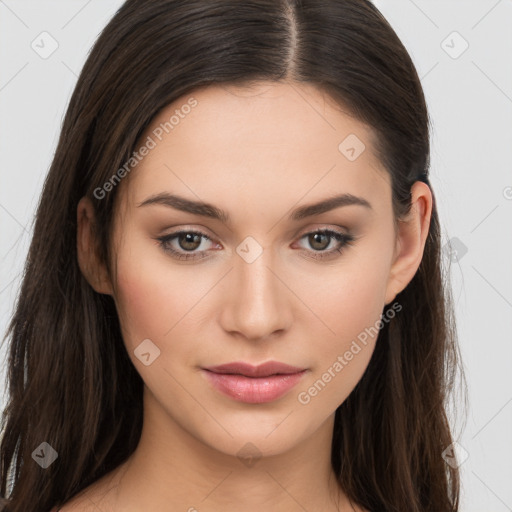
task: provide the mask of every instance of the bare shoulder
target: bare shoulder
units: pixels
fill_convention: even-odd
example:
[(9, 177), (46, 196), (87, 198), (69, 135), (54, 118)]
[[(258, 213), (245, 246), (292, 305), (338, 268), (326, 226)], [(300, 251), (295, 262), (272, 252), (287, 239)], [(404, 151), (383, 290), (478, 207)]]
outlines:
[(98, 510), (96, 506), (91, 502), (83, 501), (84, 500), (77, 501), (73, 499), (65, 504), (60, 508), (55, 508), (50, 512), (92, 512)]
[[(97, 512), (101, 510), (105, 512), (112, 510), (102, 498), (96, 500), (97, 496), (94, 494), (89, 494), (85, 493), (76, 496), (64, 504), (62, 507), (53, 509), (51, 512)], [(101, 509), (98, 508), (101, 502)]]
[(87, 488), (78, 495), (74, 497), (67, 502), (60, 508), (55, 508), (50, 512), (97, 512), (98, 508), (93, 498), (94, 494)]
[(114, 509), (114, 500), (116, 487), (115, 478), (117, 475), (113, 472), (104, 476), (81, 491), (62, 506), (63, 507), (53, 509), (51, 512), (98, 512), (99, 509), (103, 512), (109, 512)]

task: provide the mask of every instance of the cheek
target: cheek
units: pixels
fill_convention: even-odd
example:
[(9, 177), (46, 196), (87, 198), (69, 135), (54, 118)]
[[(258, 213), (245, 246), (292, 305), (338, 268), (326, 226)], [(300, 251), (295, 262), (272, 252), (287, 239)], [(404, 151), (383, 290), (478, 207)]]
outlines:
[[(367, 272), (366, 274), (358, 279), (354, 279), (351, 286), (346, 288), (341, 294), (337, 301), (338, 313), (334, 329), (338, 333), (343, 334), (343, 338), (346, 343), (347, 337), (351, 340), (357, 337), (368, 328), (374, 325), (379, 319), (383, 309), (384, 304), (383, 293), (383, 279), (379, 276), (375, 276)], [(332, 300), (336, 303), (336, 298)]]
[[(321, 329), (326, 335), (316, 337), (320, 342), (315, 344), (315, 365), (306, 390), (305, 403), (314, 396), (323, 396), (317, 402), (329, 403), (331, 409), (335, 408), (345, 400), (361, 378), (372, 356), (381, 326), (380, 320), (384, 306), (385, 285), (388, 277), (385, 258), (379, 261), (373, 260), (373, 265), (369, 265), (361, 258), (352, 265), (348, 265), (336, 273), (336, 278), (331, 277), (328, 285), (311, 300), (316, 305), (314, 311), (330, 329)], [(311, 339), (315, 339), (312, 333)]]
[(385, 287), (387, 280), (386, 269), (362, 267), (357, 266), (353, 268), (348, 266), (337, 272), (335, 277), (331, 274), (326, 286), (317, 289), (317, 293), (313, 294), (309, 293), (308, 303), (312, 305), (311, 309), (324, 325), (323, 334), (332, 341), (324, 346), (328, 349), (341, 349), (366, 329), (374, 325), (379, 319), (384, 307)]
[[(145, 339), (151, 339), (162, 350), (163, 359), (167, 358), (166, 350), (172, 343), (172, 339), (181, 339), (194, 323), (196, 311), (195, 307), (208, 292), (218, 277), (214, 275), (203, 279), (193, 269), (173, 265), (165, 254), (158, 254), (159, 249), (146, 241), (145, 243), (132, 242), (129, 250), (118, 254), (118, 274), (116, 296), (116, 304), (127, 348), (134, 348)], [(173, 343), (173, 351), (184, 351), (189, 350)]]
[(179, 296), (176, 292), (176, 283), (166, 273), (166, 269), (154, 256), (154, 247), (149, 243), (150, 250), (132, 243), (129, 250), (118, 254), (117, 266), (118, 270), (116, 296), (116, 303), (120, 320), (124, 333), (125, 343), (133, 347), (145, 339), (160, 340), (163, 336), (174, 325), (173, 314), (179, 307)]

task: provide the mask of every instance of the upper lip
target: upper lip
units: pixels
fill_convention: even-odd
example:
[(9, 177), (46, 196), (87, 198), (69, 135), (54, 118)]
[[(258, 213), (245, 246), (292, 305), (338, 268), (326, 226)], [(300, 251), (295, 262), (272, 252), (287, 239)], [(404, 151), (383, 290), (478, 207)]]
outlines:
[(270, 361), (256, 366), (243, 362), (233, 362), (216, 366), (206, 367), (204, 369), (215, 373), (236, 374), (252, 377), (265, 377), (277, 374), (292, 374), (304, 371), (305, 369), (289, 365), (275, 361)]

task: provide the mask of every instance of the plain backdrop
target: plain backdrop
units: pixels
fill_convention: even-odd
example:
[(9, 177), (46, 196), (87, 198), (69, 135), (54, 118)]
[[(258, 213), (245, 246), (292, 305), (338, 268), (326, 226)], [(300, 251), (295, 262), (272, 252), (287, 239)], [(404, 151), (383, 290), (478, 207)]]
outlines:
[[(421, 78), (433, 122), (431, 180), (439, 206), (445, 255), (450, 265), (460, 344), (469, 387), (469, 406), (466, 424), (452, 416), (459, 451), (465, 459), (461, 466), (463, 482), (463, 512), (512, 512), (512, 250), (512, 2), (508, 0), (449, 1), (445, 0), (381, 0), (375, 2), (389, 21), (411, 54)], [(30, 239), (34, 210), (53, 155), (63, 116), (79, 72), (96, 37), (122, 2), (118, 0), (42, 1), (0, 0), (0, 330), (3, 336), (12, 311), (20, 281), (20, 274)], [(0, 355), (0, 410), (5, 406), (4, 386), (6, 365), (4, 349)], [(43, 45), (46, 52), (55, 51), (50, 55), (41, 55)]]

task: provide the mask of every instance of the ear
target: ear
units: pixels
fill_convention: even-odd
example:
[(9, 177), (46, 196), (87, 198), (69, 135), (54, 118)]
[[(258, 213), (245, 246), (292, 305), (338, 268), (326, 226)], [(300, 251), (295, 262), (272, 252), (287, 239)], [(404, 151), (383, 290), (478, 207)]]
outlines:
[(429, 186), (421, 181), (416, 181), (411, 188), (411, 209), (407, 218), (399, 222), (394, 260), (390, 272), (386, 293), (385, 305), (389, 304), (409, 283), (417, 272), (423, 256), (424, 248), (429, 229), (432, 209), (432, 194)]
[(94, 290), (99, 293), (113, 295), (113, 289), (111, 283), (105, 264), (98, 258), (97, 245), (94, 230), (95, 219), (94, 208), (90, 199), (86, 197), (82, 197), (77, 206), (77, 253), (79, 266), (82, 273)]

